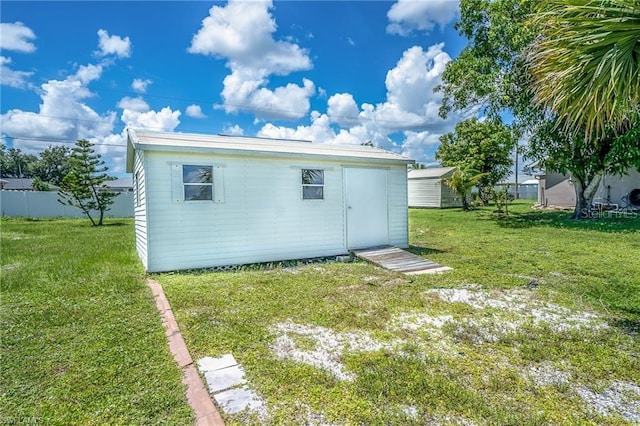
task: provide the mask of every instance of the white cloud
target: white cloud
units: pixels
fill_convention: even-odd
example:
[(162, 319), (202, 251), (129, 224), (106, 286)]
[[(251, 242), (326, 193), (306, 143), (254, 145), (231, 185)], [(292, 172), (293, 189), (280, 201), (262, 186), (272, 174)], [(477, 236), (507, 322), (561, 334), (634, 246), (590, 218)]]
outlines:
[(30, 112), (18, 110), (11, 110), (0, 116), (0, 122), (3, 134), (13, 139), (13, 145), (29, 153), (41, 151), (46, 146), (62, 142), (71, 143), (83, 138), (92, 139), (101, 139), (111, 134), (115, 120), (115, 113), (109, 112), (100, 115), (82, 101), (90, 96), (90, 92), (77, 81), (60, 81), (52, 80), (41, 86), (42, 94), (42, 101), (39, 112)]
[(358, 123), (360, 111), (351, 93), (340, 93), (331, 96), (327, 101), (328, 106), (327, 113), (332, 122), (344, 127), (350, 127)]
[[(395, 67), (388, 71), (385, 83), (387, 88), (387, 100), (377, 104), (363, 103), (359, 108), (351, 93), (341, 93), (332, 95), (328, 101), (327, 114), (312, 113), (312, 121), (310, 125), (292, 128), (266, 123), (259, 132), (260, 136), (280, 138), (307, 139), (317, 143), (333, 143), (358, 144), (370, 141), (375, 145), (388, 150), (406, 154), (422, 162), (431, 163), (435, 161), (434, 156), (441, 134), (452, 130), (461, 117), (453, 115), (446, 120), (440, 118), (437, 113), (443, 96), (439, 93), (434, 93), (433, 89), (441, 82), (441, 76), (446, 64), (452, 58), (443, 50), (444, 44), (436, 44), (425, 50), (417, 46), (407, 49), (397, 63)], [(402, 134), (402, 142), (395, 142), (389, 137)], [(336, 125), (343, 127), (336, 129)]]
[(398, 0), (391, 8), (387, 14), (389, 21), (387, 28), (387, 33), (406, 36), (416, 31), (428, 33), (437, 25), (443, 27), (454, 20), (459, 14), (459, 0)]
[(230, 125), (226, 125), (223, 129), (222, 133), (227, 135), (240, 136), (244, 135), (244, 131), (238, 124), (232, 126)]
[(113, 54), (120, 58), (131, 57), (131, 45), (129, 37), (122, 38), (115, 35), (110, 36), (106, 30), (100, 29), (97, 33), (99, 37), (99, 46), (100, 50), (96, 53), (101, 56), (105, 56)]
[(146, 91), (149, 85), (152, 84), (152, 81), (148, 79), (144, 79), (146, 80), (135, 78), (137, 79), (134, 79), (131, 85), (132, 89), (137, 93), (142, 94), (146, 93)]
[(12, 63), (11, 58), (0, 56), (0, 84), (16, 88), (24, 88), (29, 86), (28, 78), (35, 73), (32, 72), (20, 71), (13, 70), (7, 66)]
[(127, 126), (135, 128), (146, 129), (160, 131), (173, 132), (180, 122), (179, 118), (182, 113), (178, 110), (174, 111), (169, 107), (165, 107), (158, 111), (151, 110), (144, 112), (139, 112), (125, 109), (121, 115), (121, 119)]
[(116, 146), (111, 146), (118, 135), (112, 135), (116, 118), (115, 112), (110, 111), (100, 114), (87, 105), (86, 100), (94, 95), (86, 86), (91, 82), (100, 78), (102, 74), (102, 67), (98, 65), (79, 66), (77, 71), (63, 80), (51, 80), (41, 85), (38, 91), (41, 100), (38, 112), (24, 111), (17, 109), (10, 110), (0, 116), (0, 125), (3, 135), (13, 140), (13, 145), (27, 153), (36, 153), (51, 145), (63, 144), (67, 146), (83, 138), (99, 145), (93, 149), (102, 155), (111, 172), (124, 171), (122, 167), (114, 171), (113, 164), (124, 165), (124, 144), (120, 143)]
[(188, 49), (190, 53), (207, 55), (227, 59), (227, 67), (232, 71), (223, 81), (224, 88), (221, 94), (224, 102), (223, 107), (227, 112), (236, 112), (240, 110), (251, 110), (259, 118), (297, 119), (303, 117), (310, 108), (309, 98), (315, 94), (315, 85), (309, 80), (303, 80), (303, 86), (292, 84), (272, 89), (266, 87), (271, 75), (287, 75), (295, 71), (306, 70), (312, 67), (307, 51), (296, 44), (289, 41), (274, 40), (273, 35), (277, 28), (275, 21), (269, 11), (273, 6), (272, 1), (252, 1), (230, 0), (226, 6), (213, 6), (209, 11), (209, 16), (202, 21), (202, 26), (194, 36)]
[(150, 108), (148, 104), (140, 97), (134, 98), (128, 97), (124, 97), (118, 102), (117, 107), (123, 109), (127, 109), (134, 112), (147, 112)]
[(193, 37), (189, 52), (215, 56), (229, 59), (231, 68), (240, 67), (247, 67), (253, 69), (264, 69), (269, 74), (286, 75), (293, 71), (312, 68), (306, 51), (293, 43), (274, 40), (272, 36), (277, 27), (274, 20), (269, 11), (273, 6), (271, 1), (252, 1), (230, 0), (225, 7), (214, 6), (210, 9), (209, 14), (202, 22), (202, 27)]
[(403, 110), (416, 113), (423, 113), (432, 104), (440, 104), (441, 96), (433, 93), (433, 89), (441, 82), (441, 75), (446, 65), (451, 59), (449, 55), (443, 51), (444, 44), (432, 45), (426, 52), (421, 47), (415, 46), (405, 51), (402, 57), (394, 68), (387, 73), (385, 84), (388, 90), (387, 95), (388, 102), (393, 103)]
[(206, 117), (205, 113), (204, 115), (200, 106), (195, 104), (192, 104), (187, 107), (185, 112), (187, 116), (194, 118), (206, 118)]
[(16, 22), (14, 23), (0, 23), (0, 50), (11, 50), (26, 53), (30, 53), (35, 51), (37, 47), (30, 41), (36, 39), (35, 33), (21, 22)]
[(69, 77), (68, 78), (69, 81), (79, 81), (82, 85), (86, 85), (92, 81), (100, 78), (104, 68), (100, 65), (96, 65), (90, 64), (88, 65), (82, 65), (78, 67), (76, 74)]
[(407, 131), (403, 133), (405, 138), (402, 147), (402, 154), (403, 154), (415, 159), (417, 162), (429, 165), (436, 163), (435, 152), (439, 143), (440, 134), (435, 134), (428, 131), (420, 132)]

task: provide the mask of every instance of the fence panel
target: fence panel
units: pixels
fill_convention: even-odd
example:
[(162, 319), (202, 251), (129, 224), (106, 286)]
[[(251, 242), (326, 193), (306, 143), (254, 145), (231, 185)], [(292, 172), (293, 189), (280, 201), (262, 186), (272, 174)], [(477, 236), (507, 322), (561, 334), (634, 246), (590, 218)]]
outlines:
[[(62, 205), (57, 201), (59, 197), (58, 192), (16, 191), (1, 190), (0, 193), (0, 208), (2, 216), (13, 217), (47, 218), (60, 217), (64, 217), (75, 218), (86, 217), (80, 208)], [(133, 192), (123, 192), (118, 195), (111, 206), (109, 211), (105, 212), (106, 217), (134, 217), (133, 196)]]

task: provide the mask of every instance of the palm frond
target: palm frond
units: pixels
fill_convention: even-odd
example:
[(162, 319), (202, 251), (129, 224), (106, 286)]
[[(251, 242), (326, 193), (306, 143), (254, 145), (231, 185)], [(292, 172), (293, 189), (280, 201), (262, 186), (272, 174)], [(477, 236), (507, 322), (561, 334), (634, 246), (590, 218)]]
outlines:
[(583, 128), (588, 139), (600, 138), (611, 128), (617, 133), (622, 133), (635, 123), (640, 112), (640, 0), (548, 0), (541, 3), (541, 10), (532, 20), (543, 28), (542, 36), (528, 55), (528, 64), (534, 83), (535, 101), (553, 111), (564, 125), (564, 131), (576, 132)]

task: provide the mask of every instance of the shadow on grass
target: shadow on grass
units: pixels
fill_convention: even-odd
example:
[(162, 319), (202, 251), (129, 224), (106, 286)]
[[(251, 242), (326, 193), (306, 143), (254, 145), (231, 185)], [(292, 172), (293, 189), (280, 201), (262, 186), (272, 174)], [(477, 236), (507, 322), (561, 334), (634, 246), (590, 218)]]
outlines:
[(106, 222), (101, 226), (109, 227), (126, 226), (130, 225), (128, 223), (120, 222)]
[(431, 254), (438, 253), (443, 253), (443, 251), (437, 249), (412, 245), (407, 249), (404, 249), (407, 251), (416, 255), (423, 256), (427, 256)]
[(609, 326), (620, 329), (624, 333), (629, 335), (633, 337), (640, 338), (640, 321), (636, 321), (624, 318), (617, 318), (609, 321)]
[(640, 214), (615, 215), (605, 211), (603, 215), (593, 215), (597, 217), (578, 220), (572, 219), (572, 212), (560, 211), (534, 211), (536, 212), (518, 213), (511, 213), (507, 216), (491, 214), (491, 220), (495, 221), (499, 226), (512, 229), (542, 227), (554, 227), (566, 229), (587, 230), (615, 233), (622, 233), (640, 231)]

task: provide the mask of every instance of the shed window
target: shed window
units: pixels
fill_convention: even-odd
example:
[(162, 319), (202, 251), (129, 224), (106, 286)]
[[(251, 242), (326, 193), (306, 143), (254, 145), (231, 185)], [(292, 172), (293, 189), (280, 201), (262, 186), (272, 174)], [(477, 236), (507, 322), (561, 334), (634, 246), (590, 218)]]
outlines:
[(302, 189), (303, 199), (324, 199), (324, 170), (318, 169), (302, 169), (301, 173), (302, 177)]
[(135, 203), (133, 204), (137, 207), (141, 207), (140, 193), (140, 189), (139, 172), (135, 172), (134, 177), (134, 197)]
[(213, 200), (213, 166), (191, 165), (183, 165), (184, 201), (209, 200)]

